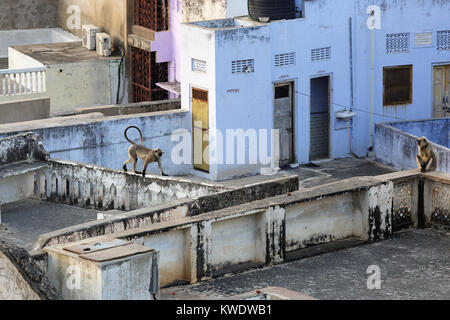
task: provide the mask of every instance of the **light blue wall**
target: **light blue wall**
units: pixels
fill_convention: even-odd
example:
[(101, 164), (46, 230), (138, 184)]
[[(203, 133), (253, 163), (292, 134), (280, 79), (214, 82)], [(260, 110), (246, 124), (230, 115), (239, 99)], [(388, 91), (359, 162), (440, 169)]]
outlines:
[[(434, 64), (450, 63), (450, 51), (439, 52), (435, 45), (428, 47), (414, 47), (414, 32), (432, 31), (435, 43), (437, 30), (450, 30), (450, 1), (396, 0), (389, 1), (379, 0), (344, 1), (340, 0), (316, 0), (303, 2), (305, 18), (285, 21), (276, 21), (260, 26), (238, 28), (234, 27), (208, 29), (215, 42), (215, 54), (210, 65), (216, 71), (214, 80), (209, 85), (216, 95), (210, 106), (216, 116), (213, 120), (219, 130), (243, 128), (269, 129), (273, 128), (273, 86), (275, 82), (294, 81), (297, 92), (309, 95), (311, 78), (322, 76), (331, 76), (330, 139), (332, 159), (350, 156), (347, 127), (344, 122), (335, 118), (335, 113), (351, 105), (349, 18), (352, 17), (354, 76), (354, 105), (357, 109), (351, 133), (352, 149), (359, 156), (366, 156), (370, 145), (370, 47), (370, 31), (367, 26), (367, 7), (374, 4), (381, 7), (381, 29), (375, 31), (374, 90), (374, 113), (384, 116), (374, 116), (374, 123), (398, 120), (412, 120), (432, 117), (432, 72)], [(404, 106), (383, 107), (383, 67), (413, 64), (413, 104)], [(310, 145), (310, 110), (309, 97), (301, 94), (295, 94), (295, 150), (297, 163), (309, 163)], [(386, 33), (411, 32), (409, 53), (389, 54), (385, 53)], [(259, 168), (254, 166), (225, 166), (213, 166), (211, 178), (220, 180), (229, 177), (257, 173)], [(231, 60), (255, 59), (255, 72), (248, 74), (231, 74)], [(296, 66), (276, 68), (273, 63), (275, 54), (296, 52)], [(311, 49), (332, 47), (331, 60), (311, 63)], [(190, 51), (184, 51), (184, 55), (190, 55)], [(189, 31), (196, 33), (195, 27)], [(189, 81), (189, 77), (184, 77), (185, 81)]]

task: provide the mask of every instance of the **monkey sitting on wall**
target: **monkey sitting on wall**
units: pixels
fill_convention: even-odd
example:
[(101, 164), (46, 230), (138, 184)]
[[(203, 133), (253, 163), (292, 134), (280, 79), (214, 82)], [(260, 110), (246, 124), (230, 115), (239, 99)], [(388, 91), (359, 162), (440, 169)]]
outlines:
[[(130, 126), (125, 130), (124, 135), (126, 139), (131, 145), (128, 150), (129, 159), (124, 162), (123, 169), (127, 173), (127, 164), (133, 162), (133, 172), (137, 174), (136, 169), (138, 158), (139, 158), (143, 161), (144, 165), (142, 173), (143, 177), (145, 177), (146, 171), (149, 164), (153, 162), (157, 162), (162, 176), (167, 176), (163, 171), (161, 164), (161, 158), (163, 154), (162, 150), (160, 148), (154, 149), (149, 149), (144, 146), (143, 135), (140, 129), (134, 126)], [(132, 128), (138, 130), (141, 140), (141, 144), (137, 144), (129, 139), (127, 135), (128, 130)]]
[(421, 172), (427, 172), (435, 170), (437, 166), (438, 158), (437, 154), (432, 146), (425, 137), (418, 138), (418, 153), (416, 157), (417, 164)]

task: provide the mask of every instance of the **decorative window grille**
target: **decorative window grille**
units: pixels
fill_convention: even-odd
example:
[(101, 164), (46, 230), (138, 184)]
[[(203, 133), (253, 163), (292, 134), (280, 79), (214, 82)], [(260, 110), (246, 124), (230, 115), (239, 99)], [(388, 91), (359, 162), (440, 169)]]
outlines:
[(240, 60), (232, 61), (232, 72), (233, 74), (238, 73), (247, 73), (254, 72), (254, 59), (247, 59), (245, 60)]
[(325, 48), (321, 48), (313, 49), (311, 51), (311, 61), (314, 62), (329, 60), (331, 59), (331, 47), (323, 47)]
[(206, 73), (206, 61), (201, 60), (192, 58), (192, 71), (197, 72)]
[(437, 34), (437, 50), (450, 50), (450, 30), (446, 30), (442, 31), (438, 31)]
[(414, 36), (414, 44), (416, 47), (427, 46), (432, 46), (433, 44), (433, 33), (431, 32), (425, 32), (421, 33), (415, 33)]
[(277, 67), (281, 67), (291, 65), (295, 65), (296, 63), (296, 56), (295, 52), (290, 52), (292, 53), (276, 54), (275, 57), (275, 66)]
[(410, 49), (410, 33), (396, 33), (394, 34), (387, 34), (386, 37), (386, 53), (389, 54), (404, 53), (408, 53)]

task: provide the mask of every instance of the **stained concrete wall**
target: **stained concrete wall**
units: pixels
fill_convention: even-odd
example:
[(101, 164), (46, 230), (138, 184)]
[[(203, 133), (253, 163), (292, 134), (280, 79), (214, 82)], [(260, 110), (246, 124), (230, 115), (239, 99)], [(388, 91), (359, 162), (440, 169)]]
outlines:
[(181, 108), (181, 99), (174, 99), (172, 100), (164, 100), (148, 102), (138, 103), (134, 103), (117, 105), (101, 106), (95, 107), (77, 108), (75, 112), (82, 114), (97, 112), (102, 112), (105, 116), (126, 115), (153, 112), (172, 110), (176, 110)]
[[(280, 263), (288, 259), (288, 253), (293, 253), (318, 244), (324, 244), (337, 240), (355, 238), (359, 241), (373, 241), (390, 238), (392, 234), (392, 209), (393, 183), (382, 179), (370, 178), (354, 178), (329, 185), (262, 200), (222, 210), (207, 213), (193, 217), (187, 217), (168, 223), (162, 223), (114, 234), (116, 238), (131, 240), (160, 251), (161, 257), (160, 264), (161, 286), (177, 280), (187, 280), (193, 282), (208, 279), (215, 275), (263, 264)], [(308, 214), (308, 208), (319, 207), (323, 209), (320, 215)], [(294, 235), (300, 238), (291, 241)], [(324, 206), (324, 202), (331, 202)]]
[(25, 250), (12, 245), (0, 242), (0, 300), (60, 300), (61, 298), (54, 287), (50, 283), (45, 275), (33, 261)]
[(50, 98), (47, 97), (45, 98), (27, 99), (18, 101), (8, 102), (0, 102), (0, 112), (2, 115), (0, 119), (0, 124), (4, 124), (8, 123), (17, 122), (28, 121), (40, 119), (45, 119), (49, 117), (50, 113)]
[(25, 0), (2, 0), (0, 3), (0, 30), (24, 29), (43, 28), (57, 27), (57, 16), (58, 4), (56, 0), (37, 0), (33, 1)]
[[(54, 118), (43, 120), (37, 120), (32, 122), (0, 125), (0, 138), (23, 132), (31, 131), (41, 136), (44, 145), (53, 158), (98, 165), (104, 167), (121, 170), (124, 161), (128, 159), (127, 151), (129, 146), (123, 135), (125, 129), (129, 126), (136, 126), (142, 129), (144, 137), (144, 144), (150, 148), (160, 147), (164, 152), (162, 165), (165, 173), (172, 175), (184, 175), (190, 172), (192, 166), (183, 164), (179, 165), (173, 162), (171, 156), (172, 149), (178, 144), (178, 140), (172, 142), (172, 133), (176, 128), (189, 128), (189, 113), (182, 110), (156, 112), (152, 114), (129, 115), (108, 117), (95, 113), (81, 116)], [(160, 173), (156, 164), (151, 164), (148, 169), (148, 173)], [(130, 130), (129, 137), (136, 142), (139, 138), (138, 133)], [(138, 162), (138, 170), (142, 170), (142, 161)]]
[[(442, 120), (428, 120), (409, 123), (377, 124), (375, 127), (374, 146), (374, 150), (377, 161), (391, 166), (400, 170), (405, 170), (417, 168), (416, 158), (417, 152), (417, 139), (421, 136), (426, 135), (429, 140), (433, 142), (432, 144), (437, 152), (439, 158), (437, 171), (450, 173), (450, 149), (445, 146), (448, 142), (448, 119)], [(419, 135), (417, 136), (412, 134), (395, 128), (394, 126), (404, 129)], [(444, 143), (444, 145), (437, 144), (436, 141)]]

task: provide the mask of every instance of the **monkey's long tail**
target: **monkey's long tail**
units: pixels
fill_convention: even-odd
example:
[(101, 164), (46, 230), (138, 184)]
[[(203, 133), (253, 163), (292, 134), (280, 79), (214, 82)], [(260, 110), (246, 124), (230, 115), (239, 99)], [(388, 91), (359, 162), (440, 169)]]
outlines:
[(138, 127), (134, 126), (131, 126), (129, 127), (125, 130), (124, 135), (127, 141), (131, 144), (136, 144), (136, 143), (132, 141), (128, 138), (127, 133), (129, 129), (133, 128), (137, 130), (138, 130), (139, 134), (140, 134), (141, 144), (145, 143), (144, 142), (143, 139), (143, 135), (141, 131)]

